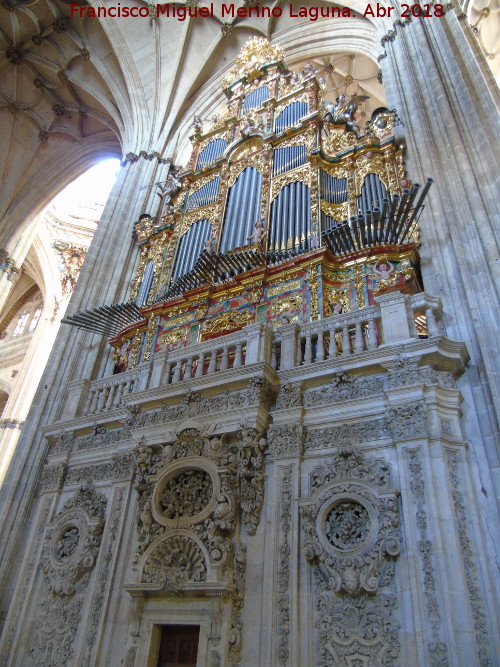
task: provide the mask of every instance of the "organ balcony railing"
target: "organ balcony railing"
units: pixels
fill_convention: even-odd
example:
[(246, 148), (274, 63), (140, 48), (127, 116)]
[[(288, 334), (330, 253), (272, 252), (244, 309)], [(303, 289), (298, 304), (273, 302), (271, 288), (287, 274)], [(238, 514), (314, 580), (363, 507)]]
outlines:
[(91, 417), (121, 409), (141, 392), (155, 390), (161, 391), (177, 385), (201, 383), (204, 388), (229, 382), (235, 378), (249, 377), (262, 372), (266, 365), (278, 372), (296, 370), (303, 374), (316, 373), (320, 364), (348, 365), (355, 362), (360, 354), (376, 355), (379, 351), (412, 343), (420, 339), (432, 339), (445, 333), (440, 321), (441, 307), (439, 298), (423, 293), (410, 296), (396, 291), (377, 296), (373, 306), (301, 325), (293, 323), (281, 325), (274, 333), (269, 326), (259, 322), (247, 325), (235, 332), (177, 349), (155, 353), (150, 361), (117, 375), (92, 381), (86, 379), (69, 383), (62, 420), (69, 420), (79, 417)]

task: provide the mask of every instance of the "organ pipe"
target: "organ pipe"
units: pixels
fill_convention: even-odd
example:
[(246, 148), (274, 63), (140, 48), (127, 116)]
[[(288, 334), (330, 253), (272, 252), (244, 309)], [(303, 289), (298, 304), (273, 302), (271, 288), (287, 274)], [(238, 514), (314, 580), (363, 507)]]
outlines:
[(307, 115), (308, 111), (308, 103), (297, 101), (290, 104), (282, 110), (276, 119), (275, 124), (275, 132), (280, 132), (298, 123), (303, 116)]
[(219, 138), (210, 142), (200, 153), (198, 157), (197, 162), (196, 168), (200, 169), (209, 164), (213, 162), (224, 153), (227, 145), (223, 139)]
[(220, 245), (220, 252), (226, 252), (237, 247), (241, 247), (249, 243), (248, 239), (251, 235), (255, 225), (260, 219), (260, 212), (262, 181), (262, 175), (254, 167), (248, 167), (241, 173), (229, 192)]
[(260, 86), (260, 87), (248, 94), (245, 98), (242, 110), (242, 113), (245, 114), (252, 109), (260, 107), (269, 97), (269, 90), (267, 86)]

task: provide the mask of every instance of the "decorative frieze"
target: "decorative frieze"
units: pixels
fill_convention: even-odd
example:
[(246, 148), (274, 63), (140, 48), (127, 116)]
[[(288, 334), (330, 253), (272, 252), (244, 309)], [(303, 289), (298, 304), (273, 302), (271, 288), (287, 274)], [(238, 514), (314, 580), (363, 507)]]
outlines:
[(382, 393), (384, 386), (384, 376), (355, 376), (347, 371), (339, 370), (334, 372), (329, 386), (318, 389), (312, 389), (307, 391), (304, 396), (304, 403), (305, 407), (313, 407), (317, 405), (329, 404), (362, 398)]
[(65, 486), (95, 481), (130, 479), (134, 471), (134, 458), (133, 453), (114, 455), (111, 461), (100, 464), (71, 468), (68, 473), (65, 482)]
[(61, 463), (54, 466), (47, 466), (42, 470), (41, 483), (43, 491), (58, 491), (62, 489), (67, 473), (68, 467), (65, 463)]
[(425, 406), (421, 403), (406, 405), (399, 407), (392, 407), (387, 410), (387, 422), (390, 434), (393, 439), (397, 441), (406, 440), (412, 440), (426, 437), (428, 433), (426, 418), (426, 411)]
[(301, 456), (303, 452), (304, 434), (304, 427), (300, 424), (273, 424), (268, 428), (267, 435), (267, 439), (271, 453), (274, 458), (289, 456)]
[(349, 445), (354, 442), (365, 442), (369, 440), (375, 440), (388, 437), (388, 430), (386, 421), (383, 419), (372, 419), (349, 423), (318, 429), (307, 428), (307, 433), (304, 445), (304, 449), (307, 451), (319, 449), (327, 449), (337, 446)]
[(302, 387), (300, 382), (291, 382), (281, 385), (279, 391), (273, 411), (288, 409), (302, 406), (303, 402)]
[(164, 405), (160, 408), (147, 412), (142, 411), (136, 406), (129, 407), (129, 416), (125, 422), (126, 428), (134, 429), (208, 415), (243, 409), (252, 406), (261, 405), (267, 409), (271, 406), (272, 395), (266, 382), (261, 378), (256, 377), (250, 380), (247, 388), (237, 391), (226, 391), (216, 395), (208, 396), (196, 391), (187, 391), (180, 402), (174, 405)]

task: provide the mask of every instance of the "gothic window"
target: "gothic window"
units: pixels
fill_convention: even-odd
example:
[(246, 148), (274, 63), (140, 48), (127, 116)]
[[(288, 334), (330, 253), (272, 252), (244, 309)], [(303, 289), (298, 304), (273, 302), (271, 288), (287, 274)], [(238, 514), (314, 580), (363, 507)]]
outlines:
[(256, 223), (260, 220), (260, 212), (262, 181), (262, 176), (254, 167), (248, 167), (241, 173), (229, 192), (220, 246), (220, 251), (224, 252), (248, 245)]
[(199, 626), (166, 625), (161, 627), (161, 641), (157, 667), (175, 667), (182, 665), (186, 667), (195, 667), (197, 662), (199, 635)]
[(199, 154), (197, 162), (196, 169), (200, 169), (210, 164), (222, 155), (227, 145), (223, 139), (219, 138), (210, 142)]
[(35, 311), (29, 325), (28, 331), (31, 332), (35, 330), (38, 324), (39, 320), (42, 310), (42, 305), (39, 305)]
[(24, 310), (19, 316), (18, 319), (17, 324), (12, 335), (15, 337), (19, 336), (23, 334), (30, 314), (28, 310)]
[(9, 397), (8, 393), (2, 390), (0, 390), (0, 418), (1, 418), (6, 405)]
[(276, 119), (275, 124), (275, 132), (280, 132), (298, 123), (300, 119), (308, 113), (308, 103), (297, 101), (290, 104), (282, 110)]
[(205, 244), (212, 237), (212, 226), (207, 218), (195, 222), (190, 227), (182, 236), (179, 244), (175, 262), (172, 280), (173, 282), (193, 269), (199, 256), (205, 248)]
[(269, 250), (304, 249), (309, 248), (312, 222), (311, 217), (311, 205), (310, 188), (300, 181), (295, 181), (282, 188), (272, 203), (269, 242)]
[(269, 90), (267, 86), (260, 86), (260, 87), (248, 94), (245, 98), (243, 106), (242, 113), (245, 114), (251, 109), (260, 107), (269, 97)]

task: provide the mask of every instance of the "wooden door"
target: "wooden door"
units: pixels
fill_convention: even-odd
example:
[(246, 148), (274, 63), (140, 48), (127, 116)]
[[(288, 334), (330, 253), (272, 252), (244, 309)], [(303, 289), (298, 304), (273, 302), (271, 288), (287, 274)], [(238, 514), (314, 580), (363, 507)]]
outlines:
[(176, 667), (179, 665), (186, 667), (196, 667), (198, 648), (199, 634), (200, 626), (167, 625), (161, 627), (161, 639), (159, 655), (157, 667)]

